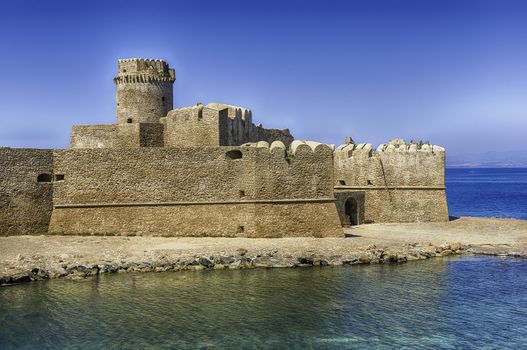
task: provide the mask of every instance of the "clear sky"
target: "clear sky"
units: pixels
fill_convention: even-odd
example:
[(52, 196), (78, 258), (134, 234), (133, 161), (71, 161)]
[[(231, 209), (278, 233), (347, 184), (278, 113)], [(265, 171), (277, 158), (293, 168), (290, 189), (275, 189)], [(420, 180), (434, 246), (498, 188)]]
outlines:
[(463, 0), (259, 1), (47, 1), (0, 1), (0, 122), (0, 145), (18, 147), (67, 148), (71, 124), (115, 123), (114, 78), (117, 58), (138, 57), (166, 59), (176, 70), (175, 107), (216, 101), (248, 107), (253, 110), (253, 119), (267, 127), (289, 128), (296, 138), (340, 144), (347, 134), (359, 142), (382, 143), (392, 138), (420, 139), (444, 146), (451, 155), (496, 150), (527, 151), (527, 0)]

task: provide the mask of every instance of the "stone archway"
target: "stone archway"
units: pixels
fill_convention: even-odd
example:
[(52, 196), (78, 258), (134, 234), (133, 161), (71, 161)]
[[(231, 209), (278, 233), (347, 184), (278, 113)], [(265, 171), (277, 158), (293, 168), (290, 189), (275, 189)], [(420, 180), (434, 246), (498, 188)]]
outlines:
[(358, 217), (359, 219), (358, 210), (358, 206), (357, 202), (355, 198), (350, 197), (346, 200), (345, 205), (345, 225), (352, 226), (358, 225), (359, 223)]

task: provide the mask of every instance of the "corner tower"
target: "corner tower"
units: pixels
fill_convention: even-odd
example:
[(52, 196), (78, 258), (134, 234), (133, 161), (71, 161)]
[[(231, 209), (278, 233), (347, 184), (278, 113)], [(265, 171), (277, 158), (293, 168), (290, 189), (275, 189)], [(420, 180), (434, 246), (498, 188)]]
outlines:
[(165, 61), (156, 59), (145, 59), (134, 58), (130, 59), (122, 59), (118, 61), (118, 72), (114, 80), (116, 89), (117, 124), (136, 123), (159, 123), (159, 118), (164, 117), (173, 107), (173, 83), (175, 80), (175, 72)]

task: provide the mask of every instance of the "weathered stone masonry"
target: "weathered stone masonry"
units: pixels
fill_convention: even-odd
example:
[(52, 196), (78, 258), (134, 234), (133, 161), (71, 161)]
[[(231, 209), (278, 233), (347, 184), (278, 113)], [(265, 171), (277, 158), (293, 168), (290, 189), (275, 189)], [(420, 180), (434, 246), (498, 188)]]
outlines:
[(321, 237), (343, 235), (342, 226), (372, 222), (444, 221), (448, 219), (444, 186), (444, 149), (426, 144), (407, 144), (399, 140), (378, 147), (375, 152), (369, 144), (347, 144), (334, 149), (331, 145), (294, 140), (289, 130), (267, 129), (252, 123), (252, 112), (246, 108), (218, 103), (173, 109), (172, 85), (175, 79), (175, 71), (162, 60), (127, 59), (119, 61), (116, 79), (117, 123), (109, 125), (72, 126), (71, 148), (63, 150), (40, 150), (0, 148), (0, 235), (53, 233), (71, 234), (264, 237), (310, 236)]
[(0, 235), (35, 234), (47, 233), (53, 206), (52, 196), (54, 183), (52, 159), (53, 150), (2, 148), (0, 150)]

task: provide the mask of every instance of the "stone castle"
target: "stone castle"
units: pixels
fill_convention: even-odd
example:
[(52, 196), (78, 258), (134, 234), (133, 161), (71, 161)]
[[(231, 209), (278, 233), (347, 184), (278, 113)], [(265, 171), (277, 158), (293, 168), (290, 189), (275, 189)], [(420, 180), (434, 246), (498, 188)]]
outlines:
[(355, 144), (350, 137), (339, 147), (316, 142), (295, 140), (288, 130), (269, 129), (253, 124), (251, 110), (241, 107), (217, 103), (173, 109), (175, 72), (164, 60), (124, 59), (118, 61), (118, 72), (115, 78), (117, 124), (105, 125), (72, 126), (70, 148), (57, 150), (0, 148), (0, 235), (37, 234), (149, 235), (170, 236), (223, 236), (242, 237), (343, 236), (343, 227), (366, 223), (448, 221), (444, 179), (445, 149), (434, 145), (394, 140), (373, 149), (371, 144)]

